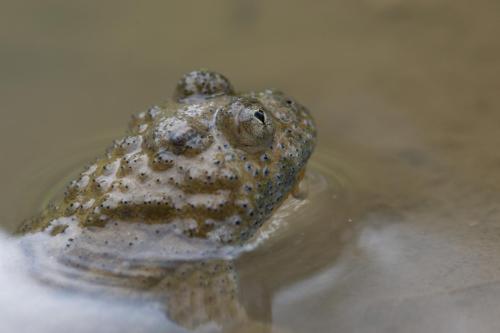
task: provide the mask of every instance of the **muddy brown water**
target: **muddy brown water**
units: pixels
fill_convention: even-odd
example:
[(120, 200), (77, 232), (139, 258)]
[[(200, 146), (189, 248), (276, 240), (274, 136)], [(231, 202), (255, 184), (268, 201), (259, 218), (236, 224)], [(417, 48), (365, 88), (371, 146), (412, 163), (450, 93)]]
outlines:
[(319, 128), (319, 144), (309, 166), (310, 192), (301, 204), (283, 208), (284, 218), (275, 217), (272, 232), (257, 247), (236, 259), (239, 300), (249, 318), (237, 327), (202, 326), (201, 331), (302, 332), (498, 332), (500, 300), (500, 176), (499, 126), (500, 122), (500, 3), (496, 1), (435, 1), (365, 0), (337, 2), (275, 1), (238, 1), (196, 2), (68, 1), (6, 1), (0, 12), (0, 94), (2, 103), (0, 115), (0, 223), (4, 234), (0, 238), (0, 332), (64, 332), (70, 327), (73, 332), (182, 332), (188, 329), (166, 317), (159, 304), (49, 288), (29, 277), (29, 265), (9, 234), (25, 219), (35, 214), (51, 198), (57, 197), (66, 181), (124, 130), (130, 115), (169, 97), (178, 78), (185, 72), (203, 66), (227, 75), (237, 89), (246, 90), (277, 86), (311, 108)]

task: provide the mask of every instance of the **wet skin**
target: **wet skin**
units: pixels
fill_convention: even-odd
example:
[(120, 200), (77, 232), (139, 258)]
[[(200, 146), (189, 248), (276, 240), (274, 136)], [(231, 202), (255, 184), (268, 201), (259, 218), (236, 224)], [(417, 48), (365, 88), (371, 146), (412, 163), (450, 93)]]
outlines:
[[(202, 304), (208, 299), (230, 305), (229, 318), (242, 311), (234, 300), (236, 280), (230, 263), (212, 258), (201, 263), (185, 261), (194, 252), (210, 253), (211, 248), (241, 244), (251, 238), (300, 182), (316, 141), (316, 130), (308, 109), (276, 89), (258, 92), (236, 93), (227, 79), (218, 73), (206, 71), (195, 71), (185, 75), (178, 83), (173, 100), (134, 116), (126, 136), (115, 141), (103, 157), (99, 158), (68, 186), (63, 200), (49, 207), (37, 218), (23, 225), (20, 232), (32, 235), (27, 246), (38, 259), (48, 256), (57, 258), (58, 262), (78, 270), (82, 280), (95, 280), (115, 274), (127, 276), (125, 284), (135, 289), (162, 289), (168, 296), (168, 316), (193, 328), (196, 324), (214, 318), (205, 311), (195, 320), (181, 320), (182, 312), (196, 313), (194, 304), (185, 304), (187, 290), (197, 293)], [(141, 273), (141, 279), (130, 273), (138, 266)], [(175, 254), (183, 254), (181, 261)]]
[(297, 183), (314, 148), (316, 134), (314, 125), (308, 110), (281, 92), (270, 90), (246, 93), (235, 93), (229, 82), (219, 73), (196, 71), (188, 74), (179, 82), (174, 101), (161, 106), (155, 106), (133, 118), (128, 135), (116, 141), (105, 156), (96, 161), (68, 186), (64, 200), (51, 209), (26, 229), (42, 230), (56, 234), (74, 222), (81, 226), (100, 226), (112, 222), (168, 223), (175, 226), (177, 230), (189, 236), (206, 238), (223, 243), (241, 242), (249, 238), (290, 193)]

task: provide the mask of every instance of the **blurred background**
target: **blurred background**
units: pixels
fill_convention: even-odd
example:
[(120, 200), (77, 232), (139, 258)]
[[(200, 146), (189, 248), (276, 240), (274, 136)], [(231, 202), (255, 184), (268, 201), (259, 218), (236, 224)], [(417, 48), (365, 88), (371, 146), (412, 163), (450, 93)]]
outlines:
[[(321, 261), (304, 285), (305, 276), (273, 286), (272, 294), (294, 284), (273, 303), (273, 321), (292, 331), (380, 331), (404, 327), (405, 331), (482, 332), (498, 331), (500, 231), (499, 211), (500, 123), (500, 1), (488, 0), (405, 0), (301, 1), (228, 0), (198, 1), (27, 1), (3, 1), (0, 5), (0, 221), (4, 231), (12, 231), (24, 219), (34, 215), (85, 162), (99, 154), (125, 128), (130, 115), (169, 98), (178, 79), (186, 72), (203, 67), (220, 72), (229, 78), (237, 90), (257, 90), (273, 86), (287, 92), (311, 110), (318, 125), (319, 145), (312, 163), (325, 174), (345, 177), (342, 190), (351, 200), (349, 213), (356, 224), (356, 238), (344, 250), (344, 260)], [(317, 246), (312, 257), (332, 244), (316, 242), (328, 220), (318, 221), (316, 231), (305, 235), (305, 245)], [(359, 301), (370, 298), (371, 306), (363, 309)], [(345, 269), (337, 272), (340, 261)]]

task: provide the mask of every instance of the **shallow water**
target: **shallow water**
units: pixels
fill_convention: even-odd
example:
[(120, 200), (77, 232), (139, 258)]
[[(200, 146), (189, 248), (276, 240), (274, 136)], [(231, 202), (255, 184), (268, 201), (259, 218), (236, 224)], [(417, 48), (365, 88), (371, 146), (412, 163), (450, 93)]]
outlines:
[[(0, 166), (0, 223), (6, 235), (43, 206), (85, 162), (100, 154), (113, 138), (119, 136), (132, 114), (169, 97), (178, 78), (186, 71), (202, 66), (226, 73), (237, 89), (245, 90), (273, 86), (286, 91), (311, 109), (319, 126), (320, 142), (311, 162), (310, 175), (322, 179), (302, 203), (285, 207), (256, 248), (236, 258), (238, 300), (247, 318), (227, 331), (271, 332), (499, 332), (500, 293), (500, 230), (499, 133), (500, 43), (496, 37), (500, 24), (500, 4), (495, 1), (434, 1), (362, 0), (345, 2), (299, 2), (229, 1), (197, 2), (195, 11), (192, 2), (87, 2), (76, 4), (59, 1), (4, 2), (0, 11), (1, 73), (0, 147), (4, 157)], [(41, 332), (75, 331), (132, 332), (184, 331), (180, 324), (168, 319), (160, 303), (146, 298), (130, 298), (49, 288), (32, 277), (31, 266), (17, 246), (17, 240), (0, 237), (0, 331)], [(202, 329), (217, 331), (215, 323)]]

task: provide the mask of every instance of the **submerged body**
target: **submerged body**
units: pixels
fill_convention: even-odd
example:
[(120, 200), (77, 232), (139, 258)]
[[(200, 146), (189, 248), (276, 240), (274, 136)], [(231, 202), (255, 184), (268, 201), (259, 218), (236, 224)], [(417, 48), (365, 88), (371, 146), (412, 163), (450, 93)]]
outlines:
[(126, 136), (116, 141), (103, 157), (96, 160), (69, 185), (61, 202), (47, 208), (41, 216), (25, 224), (21, 231), (27, 234), (22, 245), (33, 259), (37, 276), (48, 283), (80, 288), (84, 282), (109, 288), (118, 287), (149, 294), (165, 303), (169, 317), (189, 328), (210, 321), (222, 322), (245, 317), (244, 311), (236, 299), (237, 277), (232, 264), (221, 256), (220, 249), (237, 246), (250, 238), (299, 183), (315, 144), (316, 133), (314, 124), (308, 110), (281, 92), (271, 90), (236, 94), (226, 78), (214, 72), (194, 71), (184, 76), (178, 84), (173, 100), (162, 106), (156, 106), (134, 117)]

